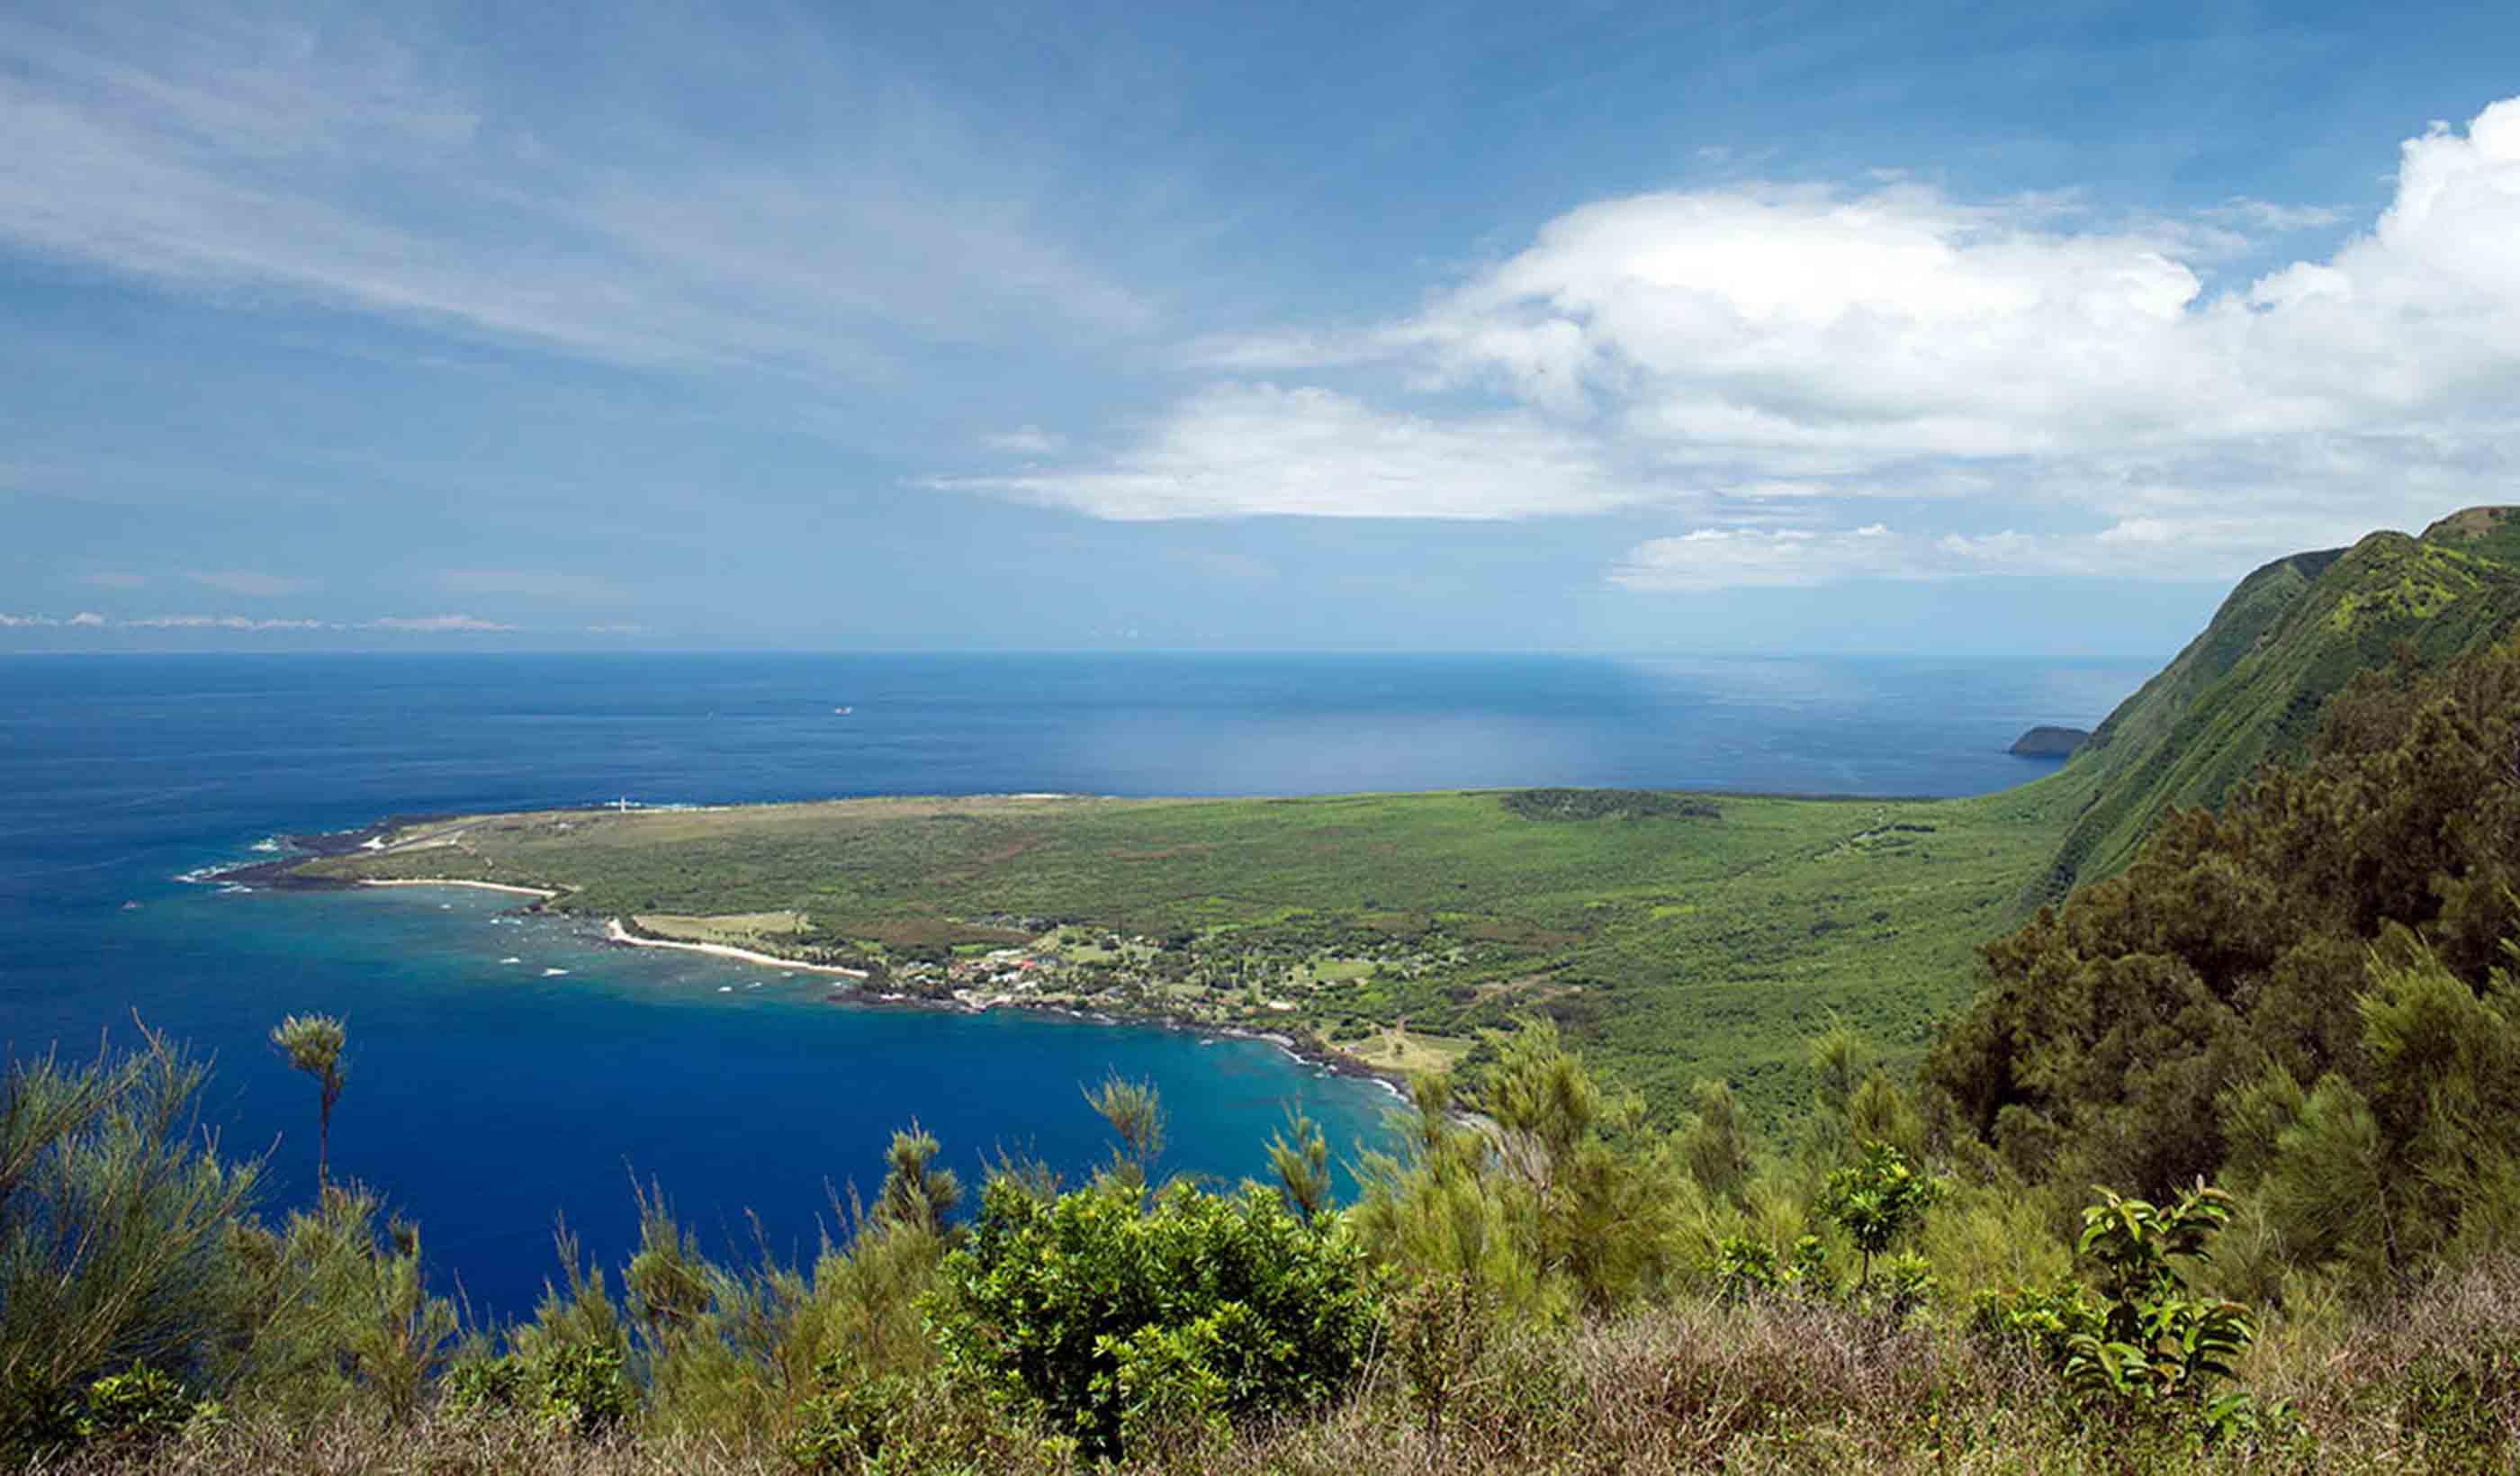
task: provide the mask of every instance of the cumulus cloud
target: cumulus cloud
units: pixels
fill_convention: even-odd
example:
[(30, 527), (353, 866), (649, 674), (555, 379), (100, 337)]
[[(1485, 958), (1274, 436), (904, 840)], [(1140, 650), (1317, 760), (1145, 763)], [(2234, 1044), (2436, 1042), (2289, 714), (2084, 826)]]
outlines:
[(1196, 395), (1148, 427), (1135, 444), (1098, 465), (1018, 474), (933, 479), (930, 486), (996, 493), (1121, 520), (1275, 515), (1484, 519), (1599, 512), (1649, 499), (1650, 487), (1613, 472), (1587, 439), (1525, 413), (1441, 418), (1395, 414), (1323, 387), (1282, 387), (1266, 383), (1222, 383)]
[[(1383, 401), (1431, 391), (1503, 400), (1476, 413), (1398, 414), (1368, 398), (1304, 388), (1208, 391), (1104, 466), (987, 485), (1110, 516), (1257, 514), (1532, 516), (1651, 502), (1657, 484), (1711, 521), (1750, 522), (1784, 500), (1803, 505), (1802, 530), (1688, 532), (1642, 546), (1609, 575), (1638, 589), (2016, 570), (2214, 580), (2258, 559), (2514, 495), (2520, 468), (2520, 98), (2407, 141), (2388, 208), (2336, 249), (2225, 288), (2208, 284), (2244, 230), (2290, 234), (2331, 223), (2324, 209), (2235, 200), (2186, 218), (2094, 226), (2088, 208), (2050, 198), (1973, 202), (1902, 181), (1846, 188), (1750, 183), (1597, 201), (1548, 222), (1525, 248), (1443, 291), (1409, 317), (1346, 328), (1287, 327), (1193, 345), (1192, 369), (1383, 376)], [(1868, 501), (1975, 503), (1959, 525), (2023, 521), (2012, 533), (1914, 533), (1888, 546), (1866, 534)], [(1464, 446), (1498, 425), (1539, 466), (1468, 452), (1491, 472), (1384, 475), (1391, 446)]]

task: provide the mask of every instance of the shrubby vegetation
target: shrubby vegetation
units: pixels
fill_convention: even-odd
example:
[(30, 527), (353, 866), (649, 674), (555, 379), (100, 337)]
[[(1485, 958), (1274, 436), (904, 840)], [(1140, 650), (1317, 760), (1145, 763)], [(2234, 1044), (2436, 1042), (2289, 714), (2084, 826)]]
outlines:
[(1270, 1146), (1275, 1183), (1233, 1186), (1163, 1179), (1163, 1104), (1138, 1083), (1091, 1089), (1117, 1141), (1110, 1164), (1083, 1184), (1006, 1161), (968, 1196), (915, 1123), (891, 1141), (880, 1186), (810, 1266), (711, 1259), (650, 1188), (635, 1255), (599, 1268), (563, 1236), (558, 1276), (529, 1321), (481, 1327), (431, 1291), (420, 1237), (361, 1185), (328, 1183), (315, 1205), (265, 1221), (251, 1165), (227, 1162), (195, 1130), (201, 1069), (163, 1040), (82, 1066), (42, 1057), (12, 1068), (0, 1136), (0, 1441), (49, 1469), (487, 1471), (1680, 1470), (2506, 1471), (2520, 1459), (2520, 1171), (2508, 1126), (2519, 1107), (2520, 648), (2500, 647), (2438, 670), (2407, 664), (2358, 680), (2334, 701), (2303, 766), (2262, 773), (2223, 813), (2174, 812), (2127, 871), (1985, 948), (1986, 989), (1912, 1077), (1847, 1023), (1823, 1022), (1801, 1062), (1809, 1099), (1788, 1133), (1764, 1139), (1727, 1081), (1697, 1081), (1676, 1124), (1600, 1079), (1548, 1015), (1485, 1036), (1467, 1073), (1421, 1076), (1393, 1151), (1361, 1163), (1357, 1203), (1332, 1205), (1319, 1130), (1295, 1118)]
[(2510, 967), (2520, 896), (2520, 646), (2504, 643), (2434, 672), (2408, 661), (2359, 677), (2336, 698), (2304, 765), (2266, 771), (2220, 812), (2174, 811), (2125, 874), (2088, 888), (1985, 952), (1991, 987), (1936, 1047), (1925, 1079), (1957, 1134), (1989, 1144), (2009, 1171), (2031, 1182), (2115, 1185), (2155, 1198), (2206, 1178), (2241, 1195), (2257, 1294), (2272, 1295), (2295, 1272), (2331, 1276), (2369, 1292), (2513, 1247), (2520, 1225), (2520, 1165), (2509, 1127), (2520, 1108), (2520, 1033)]
[[(1855, 1066), (1856, 1088), (1814, 1104), (1830, 1129), (1791, 1147), (1758, 1144), (1712, 1085), (1685, 1134), (1655, 1135), (1541, 1023), (1495, 1043), (1501, 1069), (1475, 1090), (1428, 1079), (1400, 1152), (1371, 1162), (1358, 1205), (1323, 1203), (1308, 1124), (1290, 1123), (1273, 1185), (1153, 1182), (1161, 1107), (1145, 1089), (1095, 1094), (1125, 1138), (1105, 1171), (1067, 1187), (1034, 1165), (1000, 1163), (968, 1220), (925, 1134), (897, 1135), (879, 1189), (810, 1268), (706, 1259), (653, 1191), (641, 1194), (642, 1242), (615, 1276), (562, 1240), (560, 1275), (530, 1321), (478, 1327), (426, 1290), (418, 1236), (352, 1185), (264, 1230), (245, 1195), (216, 1200), (216, 1233), (203, 1233), (191, 1192), (120, 1221), (140, 1246), (194, 1248), (87, 1264), (48, 1322), (7, 1326), (12, 1453), (57, 1470), (801, 1471), (1362, 1470), (1932, 1469), (1966, 1452), (1987, 1469), (2499, 1469), (2520, 1454), (2520, 1262), (2497, 1254), (2369, 1299), (2235, 1301), (2234, 1199), (2208, 1187), (2161, 1204), (2102, 1193), (2069, 1243), (2032, 1211), (2044, 1196), (1991, 1156), (1939, 1152), (1930, 1163), (1857, 1133), (1846, 1106), (1899, 1120), (1906, 1092), (1836, 1034), (1814, 1043), (1816, 1075)], [(66, 1140), (126, 1132), (127, 1107), (199, 1081), (174, 1051), (155, 1042), (88, 1067), (21, 1066), (12, 1099), (102, 1094)], [(209, 1172), (188, 1132), (158, 1134), (0, 1202), (10, 1228), (44, 1224), (113, 1180)], [(27, 1376), (49, 1347), (97, 1350)]]

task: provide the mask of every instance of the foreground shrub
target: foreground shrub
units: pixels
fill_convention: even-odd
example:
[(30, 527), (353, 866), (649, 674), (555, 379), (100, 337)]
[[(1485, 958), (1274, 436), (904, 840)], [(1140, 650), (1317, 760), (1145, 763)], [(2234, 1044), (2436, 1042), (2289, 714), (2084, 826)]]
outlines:
[(1117, 1178), (1048, 1200), (1002, 1177), (988, 1184), (968, 1245), (948, 1257), (928, 1308), (946, 1365), (1033, 1408), (1095, 1454), (1117, 1454), (1135, 1430), (1191, 1427), (1310, 1408), (1341, 1390), (1362, 1358), (1373, 1319), (1356, 1245), (1337, 1221), (1310, 1230), (1264, 1190), (1224, 1197), (1176, 1184), (1144, 1208), (1137, 1186)]
[(195, 1110), (205, 1069), (159, 1036), (145, 1034), (140, 1049), (72, 1067), (49, 1054), (11, 1065), (0, 1091), (0, 1455), (19, 1454), (76, 1438), (83, 1395), (91, 1384), (146, 1364), (174, 1379), (207, 1378), (226, 1358), (245, 1290), (232, 1231), (253, 1197), (256, 1166), (224, 1165), (199, 1128)]
[(84, 1441), (120, 1443), (130, 1447), (152, 1447), (183, 1432), (200, 1411), (215, 1412), (215, 1407), (194, 1402), (175, 1379), (145, 1364), (96, 1381), (90, 1386), (75, 1430)]
[(918, 1378), (892, 1374), (862, 1380), (845, 1361), (832, 1360), (820, 1371), (821, 1391), (807, 1401), (797, 1432), (785, 1449), (796, 1468), (819, 1473), (902, 1472), (968, 1472), (1001, 1476), (1070, 1470), (1075, 1464), (1073, 1440), (1045, 1434), (981, 1390), (933, 1371)]

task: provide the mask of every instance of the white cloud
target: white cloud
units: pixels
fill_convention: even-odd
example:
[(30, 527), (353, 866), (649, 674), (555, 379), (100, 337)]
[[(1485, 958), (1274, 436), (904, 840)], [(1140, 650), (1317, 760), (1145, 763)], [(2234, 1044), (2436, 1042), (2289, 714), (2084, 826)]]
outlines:
[[(559, 111), (464, 49), (405, 44), (390, 15), (358, 11), (292, 25), (214, 10), (93, 7), (67, 25), (0, 17), (0, 245), (236, 303), (285, 296), (634, 366), (714, 369), (740, 364), (860, 380), (886, 375), (898, 337), (985, 342), (1024, 326), (1115, 336), (1141, 334), (1155, 321), (1148, 301), (1062, 244), (1034, 200), (1058, 200), (1040, 167), (863, 56), (784, 54), (787, 68), (746, 76), (742, 148), (653, 100), (686, 87), (695, 39), (663, 13), (622, 12), (607, 21), (603, 57)], [(722, 24), (707, 45), (733, 44)]]
[(2329, 227), (2342, 223), (2346, 217), (2343, 211), (2328, 206), (2296, 205), (2246, 198), (2235, 198), (2205, 212), (2211, 218), (2237, 222), (2260, 231), (2281, 234)]
[(1199, 393), (1148, 428), (1136, 444), (1096, 466), (1009, 475), (939, 478), (928, 485), (1016, 497), (1117, 520), (1276, 515), (1485, 519), (1599, 512), (1650, 499), (1650, 488), (1613, 473), (1587, 439), (1521, 413), (1439, 419), (1391, 414), (1328, 389), (1230, 382)]
[(188, 571), (185, 577), (198, 583), (231, 594), (254, 598), (274, 598), (303, 592), (316, 587), (315, 582), (289, 578), (248, 570), (217, 570), (213, 571)]
[(112, 621), (100, 619), (72, 622), (102, 626), (114, 625), (136, 629), (213, 629), (235, 631), (308, 631), (339, 628), (329, 622), (312, 619), (262, 618), (235, 615), (179, 614)]
[(402, 632), (437, 633), (514, 632), (518, 626), (480, 619), (465, 614), (441, 614), (423, 617), (384, 617), (365, 622), (361, 628)]
[(1650, 540), (1634, 547), (1609, 572), (1611, 582), (1638, 591), (1703, 592), (1727, 589), (1815, 587), (1850, 577), (1892, 576), (1906, 572), (1910, 554), (1905, 542), (1883, 525), (1873, 524), (1851, 531), (1821, 533), (1806, 529), (1702, 528), (1681, 535)]
[[(1280, 328), (1195, 345), (1192, 366), (1382, 373), (1387, 389), (1495, 395), (1513, 408), (1462, 420), (1397, 417), (1353, 397), (1334, 401), (1357, 421), (1405, 423), (1429, 441), (1503, 418), (1587, 476), (1515, 477), (1480, 497), (1490, 516), (1581, 513), (1640, 498), (1640, 480), (1693, 491), (1702, 522), (1765, 524), (1790, 500), (1805, 541), (1778, 530), (1654, 540), (1609, 574), (1632, 587), (1811, 583), (1865, 572), (1911, 578), (2025, 570), (2210, 581), (2294, 549), (2350, 541), (2376, 526), (2417, 527), (2457, 505), (2512, 499), (2520, 479), (2520, 98), (2407, 142), (2392, 203), (2339, 248), (2226, 290), (2209, 289), (2208, 265), (2239, 248), (2234, 229), (2293, 233), (2330, 223), (2329, 211), (2237, 199), (2185, 219), (2093, 226), (2088, 206), (2051, 196), (1975, 204), (1898, 180), (1847, 189), (1749, 183), (1599, 201), (1549, 221), (1526, 248), (1443, 291), (1410, 317), (1351, 328)], [(1372, 436), (1322, 439), (1302, 477), (1280, 483), (1235, 464), (1232, 449), (1175, 433), (1207, 419), (1194, 400), (1156, 441), (1169, 486), (1195, 488), (1218, 476), (1240, 490), (1211, 511), (1315, 513), (1319, 485), (1354, 488), (1341, 511), (1421, 515), (1422, 495), (1384, 496), (1365, 455)], [(1931, 500), (1974, 508), (1952, 521), (2013, 530), (1901, 539), (1897, 559), (1852, 533), (1867, 502)], [(1081, 494), (1149, 470), (1144, 447), (1059, 480), (1069, 504), (1113, 516), (1125, 501)], [(1180, 495), (1174, 515), (1197, 515), (1205, 499)]]
[[(245, 632), (379, 631), (419, 634), (510, 633), (527, 628), (457, 613), (413, 617), (384, 617), (368, 620), (259, 617), (237, 614), (183, 613), (124, 618), (109, 617), (95, 611), (80, 611), (66, 618), (52, 615), (0, 613), (0, 629), (50, 628)], [(583, 634), (642, 634), (646, 628), (637, 624), (613, 623), (583, 626)]]

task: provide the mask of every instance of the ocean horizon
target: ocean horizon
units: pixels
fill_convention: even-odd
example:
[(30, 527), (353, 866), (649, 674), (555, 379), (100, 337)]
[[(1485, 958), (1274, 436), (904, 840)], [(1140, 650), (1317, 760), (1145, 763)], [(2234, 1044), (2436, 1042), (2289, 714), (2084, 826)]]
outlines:
[(2154, 671), (2151, 659), (1173, 654), (841, 655), (661, 654), (0, 656), (0, 1034), (15, 1056), (134, 1040), (135, 1019), (216, 1057), (204, 1120), (231, 1154), (268, 1154), (267, 1211), (304, 1203), (313, 1190), (313, 1091), (262, 1040), (281, 1013), (324, 1010), (348, 1019), (352, 1072), (335, 1124), (334, 1164), (419, 1221), (431, 1263), (489, 1315), (521, 1316), (556, 1269), (551, 1233), (561, 1214), (602, 1264), (617, 1267), (636, 1234), (632, 1184), (654, 1184), (714, 1246), (810, 1257), (855, 1187), (872, 1192), (889, 1133), (917, 1119), (968, 1177), (999, 1153), (1036, 1156), (1076, 1177), (1107, 1152), (1080, 1088), (1111, 1073), (1155, 1079), (1175, 1119), (1168, 1167), (1229, 1181), (1265, 1172), (1264, 1143), (1291, 1104), (1324, 1122), (1345, 1160), (1381, 1143), (1391, 1096), (1377, 1085), (1326, 1076), (1265, 1044), (1044, 1017), (832, 1006), (819, 982), (734, 961), (608, 946), (586, 922), (520, 913), (519, 898), (451, 887), (276, 893), (219, 884), (219, 869), (271, 856), (282, 835), (357, 827), (386, 816), (600, 803), (726, 804), (887, 793), (1294, 794), (1564, 784), (1757, 792), (1955, 795), (2000, 789), (2049, 771), (2002, 750), (2033, 724), (2092, 725)]

